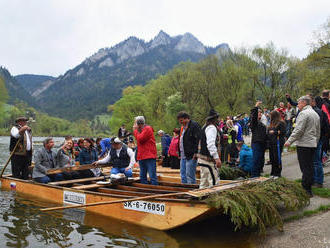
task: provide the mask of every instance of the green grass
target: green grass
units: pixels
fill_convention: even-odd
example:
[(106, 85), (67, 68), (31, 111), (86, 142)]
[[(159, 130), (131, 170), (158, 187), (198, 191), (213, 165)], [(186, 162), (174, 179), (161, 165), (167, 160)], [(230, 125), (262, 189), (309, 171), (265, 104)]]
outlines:
[(322, 205), (317, 208), (318, 209), (312, 210), (307, 210), (300, 214), (295, 215), (284, 219), (285, 222), (289, 222), (291, 221), (298, 220), (304, 217), (308, 217), (316, 214), (321, 212), (325, 212), (330, 210), (330, 204), (328, 205)]
[(312, 190), (313, 194), (324, 198), (330, 198), (330, 189), (328, 188), (312, 188)]

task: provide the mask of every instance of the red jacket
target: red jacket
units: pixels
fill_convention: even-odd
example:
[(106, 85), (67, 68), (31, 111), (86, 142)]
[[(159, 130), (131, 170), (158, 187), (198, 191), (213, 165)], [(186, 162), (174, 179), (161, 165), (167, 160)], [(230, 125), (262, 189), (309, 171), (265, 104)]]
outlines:
[(154, 131), (152, 127), (147, 125), (146, 124), (140, 133), (138, 130), (134, 130), (134, 135), (137, 141), (137, 160), (154, 159), (156, 159), (157, 155), (156, 142), (155, 143)]
[(173, 137), (169, 147), (168, 154), (170, 156), (178, 157), (179, 156), (178, 153), (179, 144), (178, 146), (179, 140), (179, 136), (175, 137)]

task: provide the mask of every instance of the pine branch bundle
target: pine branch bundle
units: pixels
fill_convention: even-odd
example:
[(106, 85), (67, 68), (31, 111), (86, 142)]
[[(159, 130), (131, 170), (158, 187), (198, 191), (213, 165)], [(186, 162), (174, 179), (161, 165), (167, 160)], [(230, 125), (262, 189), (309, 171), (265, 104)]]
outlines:
[(273, 179), (260, 183), (255, 183), (245, 184), (239, 187), (214, 194), (205, 199), (208, 205), (217, 209), (230, 216), (231, 220), (235, 225), (235, 230), (239, 229), (243, 226), (257, 228), (260, 234), (265, 234), (267, 226), (277, 226), (278, 230), (283, 230), (283, 221), (278, 209), (284, 208), (287, 210), (296, 210), (308, 204), (309, 204), (309, 198), (303, 188), (298, 183), (290, 181), (284, 178), (280, 178), (275, 180)]
[(226, 180), (232, 180), (236, 179), (240, 177), (246, 177), (246, 174), (239, 169), (238, 168), (234, 168), (227, 166), (221, 166), (221, 168), (219, 170), (219, 174), (221, 179)]

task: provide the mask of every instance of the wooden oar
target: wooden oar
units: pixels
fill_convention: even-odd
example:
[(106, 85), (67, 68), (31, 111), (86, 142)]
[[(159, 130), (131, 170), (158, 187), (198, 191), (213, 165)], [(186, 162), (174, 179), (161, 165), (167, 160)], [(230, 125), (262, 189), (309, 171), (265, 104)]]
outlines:
[(47, 171), (47, 175), (56, 174), (64, 172), (68, 172), (82, 170), (92, 169), (96, 168), (105, 167), (109, 167), (113, 165), (109, 164), (103, 164), (95, 166), (91, 164), (86, 164), (84, 165), (78, 165), (70, 167), (65, 167), (61, 168), (51, 169)]
[(18, 140), (8, 159), (1, 172), (0, 177), (1, 178), (4, 172), (12, 157), (18, 146), (19, 142), (19, 140)]
[(109, 204), (113, 204), (118, 203), (135, 201), (140, 200), (148, 200), (156, 198), (161, 198), (165, 197), (183, 195), (187, 193), (185, 192), (175, 192), (177, 193), (162, 194), (158, 194), (150, 196), (146, 196), (133, 198), (125, 199), (110, 201), (98, 202), (86, 204), (77, 205), (67, 206), (58, 207), (46, 208), (40, 210), (43, 212), (66, 209), (75, 208), (87, 207), (94, 206)]

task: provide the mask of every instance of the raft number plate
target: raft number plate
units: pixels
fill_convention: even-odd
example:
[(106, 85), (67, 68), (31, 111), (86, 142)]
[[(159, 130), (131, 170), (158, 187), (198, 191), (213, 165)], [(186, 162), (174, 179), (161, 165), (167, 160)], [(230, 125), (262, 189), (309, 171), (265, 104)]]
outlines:
[(160, 203), (141, 201), (133, 201), (129, 202), (124, 202), (123, 205), (124, 209), (126, 209), (138, 211), (155, 214), (161, 215), (165, 215), (165, 203)]
[(75, 205), (82, 204), (86, 204), (86, 195), (82, 193), (80, 193), (69, 191), (63, 191), (63, 203), (68, 204)]

